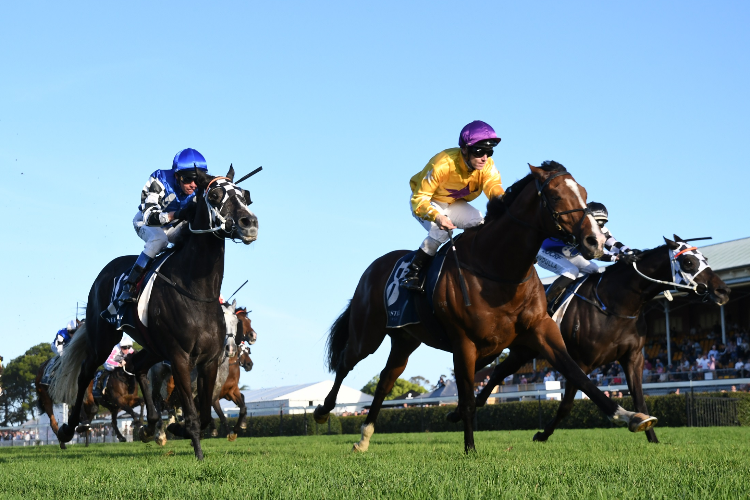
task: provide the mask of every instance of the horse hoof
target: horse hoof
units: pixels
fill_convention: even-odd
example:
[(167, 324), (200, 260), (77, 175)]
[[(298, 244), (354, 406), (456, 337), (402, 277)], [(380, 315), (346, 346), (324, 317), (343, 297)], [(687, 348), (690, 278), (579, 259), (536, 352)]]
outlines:
[(227, 435), (227, 441), (232, 442), (234, 442), (237, 438), (237, 434), (233, 433)]
[(538, 432), (534, 435), (533, 440), (535, 442), (546, 442), (548, 438), (543, 432)]
[(214, 438), (218, 436), (218, 430), (214, 429), (213, 429), (210, 434), (212, 438), (213, 436)]
[(59, 445), (61, 450), (66, 450), (67, 448), (65, 443), (60, 443)]
[(247, 428), (247, 424), (248, 423), (244, 422), (240, 425), (240, 429), (242, 430), (246, 430)]
[(462, 421), (462, 418), (459, 411), (452, 411), (447, 414), (446, 413), (446, 418), (449, 422), (453, 423), (457, 423)]
[(74, 430), (66, 423), (59, 428), (58, 433), (58, 439), (61, 444), (69, 442), (73, 438), (74, 434)]
[(352, 452), (358, 453), (362, 453), (366, 452), (369, 446), (360, 446), (360, 444), (358, 443), (356, 443), (353, 445)]
[(655, 417), (646, 415), (642, 413), (637, 413), (633, 415), (628, 423), (628, 427), (631, 432), (641, 432), (649, 430), (657, 423), (658, 419)]
[(328, 420), (329, 416), (329, 412), (324, 412), (322, 405), (318, 405), (314, 412), (313, 417), (314, 415), (314, 420), (319, 424), (325, 424)]
[(142, 443), (148, 443), (154, 440), (154, 436), (149, 431), (147, 426), (141, 426), (139, 430), (139, 438)]
[(155, 437), (155, 442), (161, 447), (165, 446), (167, 443), (167, 438), (166, 433), (163, 433), (156, 438)]
[(122, 443), (123, 442), (127, 442), (127, 439), (123, 437), (118, 437), (118, 441)]

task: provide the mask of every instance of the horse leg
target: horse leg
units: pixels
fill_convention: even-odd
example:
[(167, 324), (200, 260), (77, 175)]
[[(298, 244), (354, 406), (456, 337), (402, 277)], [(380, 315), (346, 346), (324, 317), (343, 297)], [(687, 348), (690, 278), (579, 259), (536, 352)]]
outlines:
[(361, 440), (353, 445), (353, 451), (364, 452), (368, 449), (370, 439), (374, 432), (374, 425), (385, 398), (391, 391), (398, 377), (403, 373), (411, 353), (418, 348), (421, 342), (415, 338), (397, 329), (391, 335), (391, 351), (385, 367), (381, 373), (370, 409), (361, 430)]
[(475, 450), (473, 433), (474, 417), (476, 409), (473, 384), (474, 380), (476, 359), (476, 346), (467, 339), (465, 339), (462, 345), (454, 349), (454, 370), (456, 381), (458, 396), (458, 409), (460, 416), (464, 423), (464, 434), (465, 454)]
[[(175, 357), (172, 361), (172, 370), (175, 386), (179, 394), (184, 414), (184, 423), (180, 424), (174, 423), (168, 426), (168, 431), (178, 436), (190, 439), (194, 449), (195, 455), (198, 460), (203, 460), (203, 454), (200, 442), (200, 427), (196, 408), (193, 400), (189, 361), (187, 353), (180, 357)], [(213, 389), (213, 383), (209, 386)], [(208, 416), (210, 419), (210, 412)]]
[(230, 433), (228, 426), (227, 420), (222, 410), (218, 399), (214, 401), (212, 406), (218, 417), (220, 421), (219, 429), (217, 429), (214, 421), (212, 420), (210, 424), (211, 433), (211, 437), (217, 437), (222, 429), (225, 429), (227, 433), (227, 441), (234, 441), (236, 438), (236, 434), (232, 440), (229, 435)]
[[(39, 395), (38, 397), (43, 407), (43, 410), (48, 417), (50, 421), (50, 426), (53, 431), (56, 437), (59, 429), (57, 421), (54, 415), (53, 404), (51, 399), (47, 393), (46, 390), (41, 387), (39, 388), (44, 390), (38, 390)], [(66, 449), (65, 443), (59, 441), (59, 445), (62, 450)]]
[[(336, 322), (332, 328), (332, 335), (339, 336), (346, 338), (346, 344), (339, 356), (339, 362), (335, 368), (336, 374), (333, 386), (324, 401), (324, 405), (318, 405), (313, 414), (315, 420), (319, 425), (327, 422), (330, 411), (335, 407), (338, 392), (344, 379), (357, 363), (376, 351), (383, 341), (387, 333), (386, 329), (379, 325), (386, 323), (373, 318), (368, 314), (357, 315), (357, 310), (353, 310), (354, 298), (349, 307), (338, 320), (346, 317), (350, 319), (344, 323)], [(368, 311), (368, 307), (364, 304), (361, 309)]]
[(118, 419), (117, 415), (119, 410), (119, 408), (115, 406), (109, 408), (111, 415), (111, 420), (113, 431), (117, 438), (119, 442), (126, 442), (126, 439), (122, 435), (119, 430), (117, 425)]
[(551, 318), (547, 317), (530, 329), (532, 334), (528, 339), (533, 348), (537, 349), (550, 363), (558, 371), (571, 383), (580, 388), (605, 414), (609, 419), (617, 424), (627, 425), (631, 432), (638, 432), (650, 429), (656, 422), (656, 418), (642, 413), (629, 412), (611, 400), (599, 390), (596, 386), (583, 372), (571, 357), (567, 351), (558, 326)]
[[(130, 361), (132, 371), (135, 375), (143, 397), (142, 405), (145, 403), (147, 415), (147, 426), (141, 426), (139, 430), (139, 437), (142, 442), (147, 443), (154, 439), (156, 431), (156, 426), (161, 420), (160, 412), (157, 411), (154, 404), (152, 391), (148, 379), (148, 372), (151, 367), (162, 359), (146, 350), (141, 350), (132, 357)], [(140, 419), (142, 422), (143, 411), (142, 409)], [(161, 445), (166, 444), (160, 442)], [(164, 440), (166, 443), (166, 436)]]
[[(648, 411), (643, 393), (642, 381), (644, 360), (641, 349), (634, 349), (626, 356), (619, 360), (624, 370), (627, 382), (634, 405), (635, 410), (644, 414), (648, 414)], [(648, 442), (658, 444), (658, 440), (653, 429), (654, 428), (650, 428), (645, 432)]]
[[(200, 405), (200, 432), (205, 431), (213, 421), (211, 411), (214, 398), (214, 392), (219, 364), (218, 359), (198, 367), (198, 401)], [(236, 439), (236, 435), (233, 437)]]
[[(481, 407), (485, 405), (495, 386), (499, 385), (505, 377), (516, 372), (531, 359), (537, 354), (529, 349), (521, 347), (518, 348), (514, 347), (506, 358), (500, 364), (496, 365), (491, 375), (489, 382), (475, 398), (475, 407)], [(450, 412), (446, 415), (446, 419), (453, 423), (457, 423), (462, 420), (459, 410), (455, 410)]]
[(567, 382), (563, 398), (554, 418), (547, 423), (543, 431), (538, 432), (534, 435), (533, 440), (534, 441), (544, 442), (552, 435), (559, 422), (569, 415), (572, 409), (578, 388), (572, 382)]
[(239, 417), (235, 428), (235, 432), (238, 432), (240, 430), (245, 430), (247, 427), (246, 418), (247, 412), (247, 408), (245, 403), (244, 396), (239, 390), (240, 389), (235, 389), (236, 394), (238, 395), (236, 400), (233, 400), (238, 406), (240, 409)]

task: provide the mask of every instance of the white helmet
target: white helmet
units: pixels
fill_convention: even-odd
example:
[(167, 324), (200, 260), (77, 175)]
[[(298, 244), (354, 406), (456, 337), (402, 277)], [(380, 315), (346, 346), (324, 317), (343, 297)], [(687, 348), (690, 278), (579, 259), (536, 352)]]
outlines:
[(66, 329), (69, 331), (75, 330), (77, 328), (77, 324), (75, 320), (71, 320), (66, 326)]
[(132, 347), (133, 343), (131, 339), (124, 336), (120, 343), (120, 346), (123, 348), (128, 347)]

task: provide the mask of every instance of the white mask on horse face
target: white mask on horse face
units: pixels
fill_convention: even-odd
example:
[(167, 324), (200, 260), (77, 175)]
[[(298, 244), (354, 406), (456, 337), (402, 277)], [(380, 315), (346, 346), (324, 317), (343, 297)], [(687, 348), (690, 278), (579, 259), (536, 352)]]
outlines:
[[(696, 286), (695, 278), (704, 270), (710, 267), (704, 255), (695, 247), (690, 247), (686, 242), (678, 242), (679, 246), (676, 250), (670, 250), (670, 261), (672, 266), (673, 280), (675, 284), (691, 285)], [(699, 263), (698, 268), (695, 272), (690, 273), (682, 269), (679, 261), (677, 257), (687, 255), (695, 257)]]

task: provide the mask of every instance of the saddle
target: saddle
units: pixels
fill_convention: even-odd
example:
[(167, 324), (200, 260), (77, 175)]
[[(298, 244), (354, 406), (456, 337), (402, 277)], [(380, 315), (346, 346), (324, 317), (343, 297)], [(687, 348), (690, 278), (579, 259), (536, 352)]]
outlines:
[(106, 390), (107, 385), (111, 372), (105, 370), (101, 370), (96, 373), (93, 383), (92, 394), (94, 398), (101, 398), (105, 396)]
[(126, 303), (117, 308), (114, 303), (122, 291), (128, 272), (121, 274), (115, 278), (111, 296), (111, 302), (103, 316), (106, 321), (116, 326), (118, 330), (134, 330), (141, 325), (147, 326), (147, 317), (148, 305), (153, 284), (156, 277), (156, 273), (168, 258), (174, 254), (175, 248), (170, 248), (156, 256), (147, 267), (140, 281), (136, 282), (137, 300), (134, 304)]
[[(560, 325), (569, 304), (579, 288), (591, 275), (589, 274), (585, 274), (578, 278), (567, 286), (553, 307), (552, 319), (555, 320), (558, 325)], [(550, 286), (552, 285), (545, 285), (545, 292)]]
[(55, 372), (60, 356), (56, 356), (52, 358), (47, 364), (44, 372), (41, 379), (40, 384), (41, 385), (49, 386), (54, 376)]

